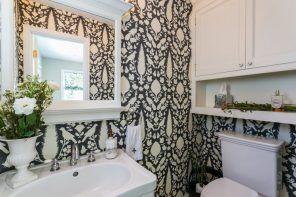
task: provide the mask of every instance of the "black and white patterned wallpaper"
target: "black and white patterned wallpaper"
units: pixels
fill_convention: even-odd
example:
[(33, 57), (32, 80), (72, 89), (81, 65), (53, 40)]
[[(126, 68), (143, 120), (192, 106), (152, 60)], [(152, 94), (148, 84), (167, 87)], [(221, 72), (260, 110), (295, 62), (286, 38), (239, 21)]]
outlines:
[[(190, 42), (189, 17), (192, 7), (190, 0), (129, 0), (135, 6), (131, 12), (124, 17), (122, 32), (123, 36), (122, 49), (122, 106), (133, 106), (137, 108), (137, 113), (130, 117), (124, 111), (121, 115), (121, 119), (117, 121), (102, 121), (86, 123), (79, 123), (52, 125), (42, 128), (43, 136), (39, 138), (36, 146), (39, 153), (34, 163), (41, 163), (54, 157), (61, 159), (69, 158), (69, 152), (72, 143), (79, 142), (81, 149), (81, 154), (85, 154), (91, 150), (96, 149), (102, 150), (105, 146), (108, 126), (112, 128), (117, 138), (119, 147), (124, 147), (126, 129), (128, 124), (141, 124), (143, 141), (143, 150), (144, 158), (140, 163), (158, 176), (157, 196), (183, 196), (185, 192), (187, 183), (190, 141), (190, 133), (188, 128), (190, 105), (190, 95), (189, 64), (191, 56)], [(105, 25), (63, 10), (59, 10), (28, 0), (18, 0), (18, 24), (28, 24), (40, 27), (77, 35), (91, 36), (93, 43), (109, 46), (109, 42), (104, 42), (103, 35), (112, 36), (113, 32)], [(95, 76), (92, 79), (91, 83), (97, 86), (91, 97), (105, 99), (102, 95), (106, 95), (106, 98), (113, 97), (111, 93), (99, 90), (110, 90), (110, 86), (99, 85), (103, 81), (113, 81), (112, 76), (113, 70), (106, 66), (110, 62), (102, 62), (98, 57), (102, 56), (102, 51), (93, 50), (91, 56), (92, 72)], [(9, 152), (6, 144), (0, 142), (0, 173), (10, 169), (10, 165), (6, 162), (6, 158)], [(22, 35), (23, 27), (18, 27), (18, 34), (19, 76), (23, 76), (23, 53), (22, 48), (23, 44)], [(102, 74), (102, 65), (107, 71), (107, 75)], [(105, 56), (111, 55), (106, 52)], [(105, 34), (101, 32), (110, 32)], [(111, 38), (110, 47), (112, 42)]]
[[(295, 160), (296, 152), (296, 132), (295, 125), (284, 125), (280, 124), (200, 115), (193, 115), (193, 128), (191, 133), (188, 129), (190, 105), (190, 93), (189, 66), (191, 50), (190, 45), (190, 35), (188, 21), (192, 6), (189, 0), (129, 0), (136, 7), (124, 18), (122, 32), (123, 36), (122, 49), (122, 106), (136, 107), (138, 112), (131, 117), (124, 111), (119, 121), (102, 121), (61, 124), (45, 126), (41, 129), (44, 135), (38, 139), (36, 146), (38, 153), (34, 163), (37, 164), (53, 158), (65, 159), (69, 158), (72, 143), (79, 143), (81, 154), (86, 154), (91, 150), (104, 150), (108, 127), (112, 128), (115, 133), (120, 148), (124, 147), (125, 136), (127, 125), (140, 124), (142, 129), (144, 158), (140, 163), (158, 176), (157, 196), (183, 196), (186, 189), (188, 178), (189, 152), (192, 148), (197, 156), (208, 163), (213, 168), (221, 172), (221, 152), (216, 133), (223, 130), (231, 130), (251, 134), (283, 139), (287, 141), (283, 164), (284, 180), (288, 196), (296, 196), (296, 164)], [(27, 24), (91, 38), (91, 78), (90, 95), (91, 99), (108, 99), (113, 98), (113, 65), (114, 60), (112, 55), (114, 39), (113, 40), (114, 31), (106, 24), (68, 12), (37, 3), (31, 0), (18, 0), (18, 24)], [(18, 25), (17, 33), (19, 64), (19, 77), (23, 76), (23, 54), (22, 25)], [(9, 151), (7, 145), (0, 141), (0, 173), (12, 169), (6, 160)]]
[(210, 167), (221, 172), (222, 172), (221, 151), (220, 143), (218, 141), (218, 137), (217, 132), (228, 130), (252, 135), (268, 137), (276, 139), (281, 139), (286, 141), (285, 148), (285, 152), (283, 156), (283, 174), (284, 188), (280, 196), (287, 196), (291, 197), (296, 196), (296, 159), (295, 161), (296, 153), (296, 134), (295, 125), (290, 125), (275, 123), (255, 121), (253, 120), (245, 120), (222, 117), (209, 116), (197, 114), (193, 114), (192, 117), (193, 126), (192, 133), (192, 149), (195, 153), (195, 155)]
[[(122, 106), (135, 106), (138, 110), (138, 116), (133, 119), (139, 121), (142, 116), (141, 122), (143, 135), (144, 157), (141, 164), (151, 171), (156, 174), (158, 182), (157, 189), (158, 196), (182, 196), (186, 190), (189, 149), (190, 142), (188, 125), (190, 105), (190, 97), (189, 65), (191, 52), (190, 45), (190, 32), (188, 22), (192, 6), (189, 0), (134, 0), (129, 1), (135, 5), (134, 10), (123, 20), (122, 67)], [(112, 126), (117, 128), (117, 135), (120, 140), (125, 136), (126, 122), (124, 114), (121, 122), (110, 123)]]

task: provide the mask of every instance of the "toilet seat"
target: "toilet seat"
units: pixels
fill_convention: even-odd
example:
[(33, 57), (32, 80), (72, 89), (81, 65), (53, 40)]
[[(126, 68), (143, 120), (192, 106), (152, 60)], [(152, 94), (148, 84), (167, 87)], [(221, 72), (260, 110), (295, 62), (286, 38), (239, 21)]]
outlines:
[(204, 188), (201, 194), (201, 197), (249, 197), (259, 197), (258, 193), (255, 191), (241, 184), (224, 177), (225, 178), (220, 178), (215, 180), (211, 182), (207, 185)]

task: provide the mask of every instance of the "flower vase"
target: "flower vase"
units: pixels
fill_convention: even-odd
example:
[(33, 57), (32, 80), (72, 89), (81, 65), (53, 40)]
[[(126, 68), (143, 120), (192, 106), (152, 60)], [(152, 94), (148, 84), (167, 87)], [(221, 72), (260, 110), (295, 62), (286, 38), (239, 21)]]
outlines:
[(0, 139), (3, 141), (7, 142), (9, 148), (9, 152), (10, 152), (7, 158), (7, 161), (16, 168), (16, 173), (6, 177), (6, 182), (11, 188), (15, 188), (21, 186), (34, 180), (38, 178), (37, 174), (34, 173), (29, 170), (28, 167), (30, 163), (35, 157), (37, 153), (35, 146), (36, 142), (36, 139), (40, 136), (33, 136), (35, 137), (20, 139), (12, 140)]

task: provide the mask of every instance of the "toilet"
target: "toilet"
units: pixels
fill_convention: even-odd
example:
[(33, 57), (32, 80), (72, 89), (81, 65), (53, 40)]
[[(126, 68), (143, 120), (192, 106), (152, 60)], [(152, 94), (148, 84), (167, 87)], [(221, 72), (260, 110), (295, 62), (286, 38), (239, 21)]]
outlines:
[(269, 139), (262, 137), (241, 134), (236, 132), (222, 132), (218, 134), (221, 141), (222, 160), (223, 172), (223, 178), (216, 179), (205, 186), (200, 197), (263, 197), (278, 197), (281, 186), (282, 179), (281, 168), (281, 152), (284, 141)]

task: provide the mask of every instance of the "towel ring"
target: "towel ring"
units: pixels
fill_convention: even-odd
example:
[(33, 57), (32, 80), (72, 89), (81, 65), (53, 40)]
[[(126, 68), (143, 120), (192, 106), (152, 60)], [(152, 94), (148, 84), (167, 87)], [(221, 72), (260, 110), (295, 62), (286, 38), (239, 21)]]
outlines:
[(135, 116), (135, 114), (140, 116), (139, 121), (138, 125), (139, 124), (141, 123), (143, 118), (141, 114), (137, 112), (137, 108), (135, 106), (131, 106), (127, 111), (127, 119), (131, 118), (129, 119), (131, 119), (134, 114)]

